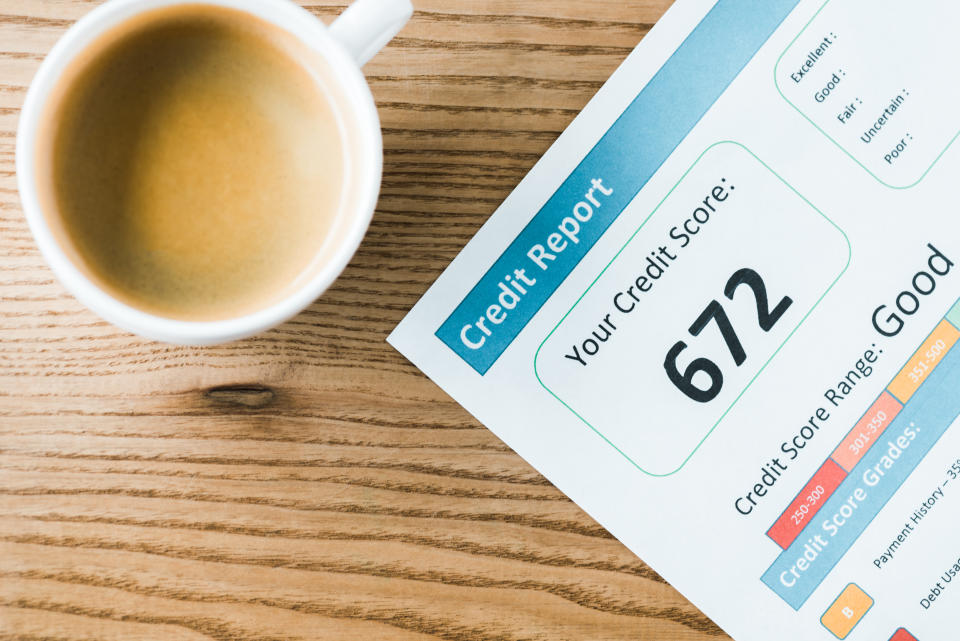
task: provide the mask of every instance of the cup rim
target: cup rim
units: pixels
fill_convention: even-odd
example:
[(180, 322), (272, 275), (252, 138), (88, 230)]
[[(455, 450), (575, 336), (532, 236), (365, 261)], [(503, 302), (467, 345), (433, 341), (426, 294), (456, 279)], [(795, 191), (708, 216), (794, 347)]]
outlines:
[[(65, 288), (83, 304), (105, 320), (121, 328), (147, 338), (182, 345), (209, 345), (248, 337), (280, 324), (302, 311), (321, 295), (338, 277), (359, 247), (372, 218), (378, 197), (382, 171), (382, 137), (379, 118), (369, 86), (358, 65), (343, 46), (329, 34), (323, 22), (301, 7), (288, 0), (109, 0), (84, 16), (61, 37), (43, 61), (31, 83), (22, 107), (17, 133), (15, 166), (22, 208), (32, 234), (44, 258)], [(359, 123), (357, 152), (364, 160), (355, 164), (360, 174), (342, 239), (330, 258), (301, 286), (280, 300), (242, 316), (224, 319), (191, 321), (163, 317), (132, 307), (109, 294), (77, 267), (61, 246), (49, 225), (40, 205), (35, 174), (35, 146), (43, 108), (70, 62), (82, 51), (109, 29), (147, 11), (177, 5), (213, 5), (245, 11), (286, 31), (324, 58), (338, 87)]]

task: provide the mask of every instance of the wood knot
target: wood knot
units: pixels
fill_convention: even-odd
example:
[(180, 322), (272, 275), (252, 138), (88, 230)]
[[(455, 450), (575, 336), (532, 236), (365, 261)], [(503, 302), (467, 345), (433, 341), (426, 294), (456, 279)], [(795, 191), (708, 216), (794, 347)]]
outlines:
[(273, 389), (264, 385), (254, 384), (237, 384), (212, 387), (204, 391), (204, 396), (209, 400), (217, 404), (231, 406), (249, 408), (262, 408), (271, 404), (275, 399), (277, 395)]

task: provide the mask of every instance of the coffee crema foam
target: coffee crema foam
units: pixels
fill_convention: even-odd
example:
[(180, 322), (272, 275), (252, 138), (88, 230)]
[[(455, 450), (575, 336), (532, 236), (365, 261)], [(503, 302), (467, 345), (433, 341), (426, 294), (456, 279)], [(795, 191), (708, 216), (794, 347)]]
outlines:
[(323, 62), (290, 34), (247, 13), (208, 5), (183, 5), (144, 13), (101, 36), (63, 75), (49, 104), (37, 151), (41, 190), (49, 223), (74, 261), (98, 285), (120, 301), (148, 313), (181, 320), (213, 320), (237, 317), (266, 307), (292, 292), (312, 268), (342, 205), (345, 160), (342, 134), (334, 101), (323, 89)]

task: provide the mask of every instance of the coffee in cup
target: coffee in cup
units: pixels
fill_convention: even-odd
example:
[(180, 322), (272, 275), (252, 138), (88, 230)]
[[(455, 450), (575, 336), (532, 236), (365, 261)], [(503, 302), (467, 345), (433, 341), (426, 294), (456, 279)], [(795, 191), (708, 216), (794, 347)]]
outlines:
[(359, 244), (375, 207), (382, 166), (382, 143), (376, 109), (360, 67), (397, 33), (413, 12), (409, 0), (355, 0), (329, 28), (290, 0), (108, 0), (74, 25), (47, 56), (30, 87), (21, 114), (17, 140), (17, 177), (24, 212), (43, 255), (69, 291), (109, 321), (145, 336), (178, 343), (209, 344), (247, 336), (282, 322), (308, 305), (334, 281)]
[(48, 108), (38, 145), (49, 147), (50, 162), (40, 174), (42, 196), (49, 200), (52, 221), (91, 279), (119, 300), (152, 314), (179, 319), (204, 320), (239, 316), (279, 298), (309, 265), (324, 241), (343, 197), (344, 151), (336, 97), (324, 89), (325, 64), (285, 31), (249, 14), (218, 6), (182, 5), (144, 13), (101, 36), (65, 73)]

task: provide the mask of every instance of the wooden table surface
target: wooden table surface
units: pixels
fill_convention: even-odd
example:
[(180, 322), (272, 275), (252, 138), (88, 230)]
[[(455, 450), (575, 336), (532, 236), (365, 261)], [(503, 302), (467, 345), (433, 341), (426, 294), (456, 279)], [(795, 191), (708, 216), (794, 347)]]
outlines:
[[(378, 104), (385, 137), (384, 185), (373, 223), (353, 262), (329, 292), (294, 320), (257, 338), (206, 349), (175, 347), (143, 340), (104, 323), (67, 294), (43, 263), (20, 210), (14, 166), (15, 129), (27, 85), (44, 56), (64, 30), (98, 2), (91, 0), (0, 0), (0, 639), (60, 640), (343, 639), (617, 639), (687, 641), (725, 638), (717, 627), (383, 341), (386, 336), (665, 10), (670, 0), (415, 0), (417, 13), (399, 37), (365, 68)], [(310, 11), (329, 22), (346, 3), (309, 4)]]

